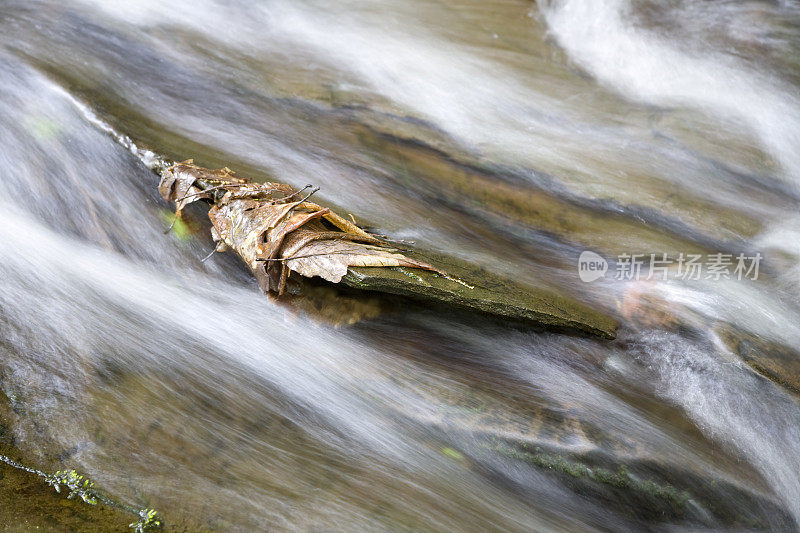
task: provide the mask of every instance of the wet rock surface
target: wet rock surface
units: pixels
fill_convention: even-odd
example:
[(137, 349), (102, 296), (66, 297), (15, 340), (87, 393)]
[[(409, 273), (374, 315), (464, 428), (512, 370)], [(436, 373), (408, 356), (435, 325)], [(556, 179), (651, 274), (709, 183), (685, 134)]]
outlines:
[(592, 335), (612, 339), (616, 336), (617, 323), (614, 319), (575, 300), (548, 290), (529, 287), (492, 275), (484, 270), (437, 254), (409, 251), (407, 255), (419, 257), (440, 267), (460, 279), (465, 280), (463, 284), (426, 271), (401, 268), (386, 269), (351, 267), (343, 280), (344, 284), (354, 288), (400, 295), (425, 301), (443, 304), (507, 319), (537, 328), (576, 334)]

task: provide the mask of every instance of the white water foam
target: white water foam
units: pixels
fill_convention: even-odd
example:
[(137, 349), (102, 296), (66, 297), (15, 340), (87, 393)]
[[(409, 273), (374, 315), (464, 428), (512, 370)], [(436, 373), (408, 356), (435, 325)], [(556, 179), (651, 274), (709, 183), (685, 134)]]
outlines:
[(540, 8), (552, 33), (571, 58), (605, 84), (632, 99), (657, 105), (684, 106), (705, 111), (713, 115), (740, 123), (759, 139), (766, 151), (782, 165), (788, 179), (796, 183), (800, 182), (800, 101), (791, 89), (765, 74), (749, 70), (726, 55), (705, 51), (688, 54), (667, 40), (633, 26), (626, 18), (627, 0), (570, 0), (560, 1), (540, 0)]

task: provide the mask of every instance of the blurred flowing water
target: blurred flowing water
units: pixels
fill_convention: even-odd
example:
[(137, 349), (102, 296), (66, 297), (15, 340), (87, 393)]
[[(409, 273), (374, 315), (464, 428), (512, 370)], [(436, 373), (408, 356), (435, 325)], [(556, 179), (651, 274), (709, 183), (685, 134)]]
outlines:
[[(629, 530), (709, 527), (795, 530), (800, 520), (800, 408), (797, 394), (800, 336), (800, 3), (795, 1), (641, 0), (232, 1), (6, 0), (0, 4), (0, 333), (3, 437), (40, 468), (76, 467), (121, 501), (158, 508), (169, 524), (190, 530)], [(158, 153), (293, 184), (322, 186), (319, 197), (382, 232), (477, 264), (493, 272), (570, 295), (620, 318), (619, 339), (605, 342), (538, 332), (482, 317), (416, 305), (394, 307), (348, 328), (329, 326), (266, 298), (233, 257), (199, 261), (212, 247), (201, 216), (187, 234), (163, 234), (171, 215), (155, 191), (157, 177), (97, 125), (101, 122)], [(575, 262), (584, 248), (603, 254), (710, 251), (762, 253), (765, 258), (758, 281), (616, 281), (580, 282)]]

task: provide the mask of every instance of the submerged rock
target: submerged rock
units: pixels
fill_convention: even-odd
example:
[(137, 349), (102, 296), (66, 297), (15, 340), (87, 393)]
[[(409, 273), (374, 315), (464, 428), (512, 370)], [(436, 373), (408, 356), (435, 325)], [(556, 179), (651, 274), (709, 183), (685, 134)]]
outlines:
[(548, 482), (579, 494), (586, 505), (614, 511), (627, 520), (632, 530), (652, 529), (654, 524), (669, 524), (693, 528), (792, 529), (793, 519), (778, 497), (757, 481), (745, 486), (733, 476), (723, 460), (713, 469), (686, 456), (681, 460), (615, 434), (598, 425), (567, 405), (540, 405), (518, 396), (498, 393), (488, 389), (478, 389), (454, 391), (430, 387), (416, 391), (438, 407), (432, 410), (419, 411), (407, 406), (392, 406), (398, 418), (409, 417), (445, 437), (437, 444), (443, 455), (509, 489), (521, 497), (534, 501), (542, 498)]
[(800, 395), (800, 353), (795, 349), (775, 341), (762, 338), (753, 333), (738, 330), (726, 325), (728, 327), (718, 327), (718, 333), (721, 339), (733, 353), (737, 355), (759, 374), (789, 390), (796, 395)]

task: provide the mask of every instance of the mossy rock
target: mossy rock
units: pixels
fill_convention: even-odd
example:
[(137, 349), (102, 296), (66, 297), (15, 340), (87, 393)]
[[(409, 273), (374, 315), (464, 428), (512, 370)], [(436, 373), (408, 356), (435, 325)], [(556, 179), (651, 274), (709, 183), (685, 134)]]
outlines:
[(418, 269), (351, 267), (341, 283), (359, 289), (394, 294), (477, 312), (528, 324), (540, 329), (612, 339), (616, 337), (617, 322), (613, 318), (591, 308), (572, 298), (547, 289), (526, 286), (492, 274), (476, 266), (437, 254), (404, 249), (405, 254), (437, 266), (459, 281), (445, 277), (434, 272)]

